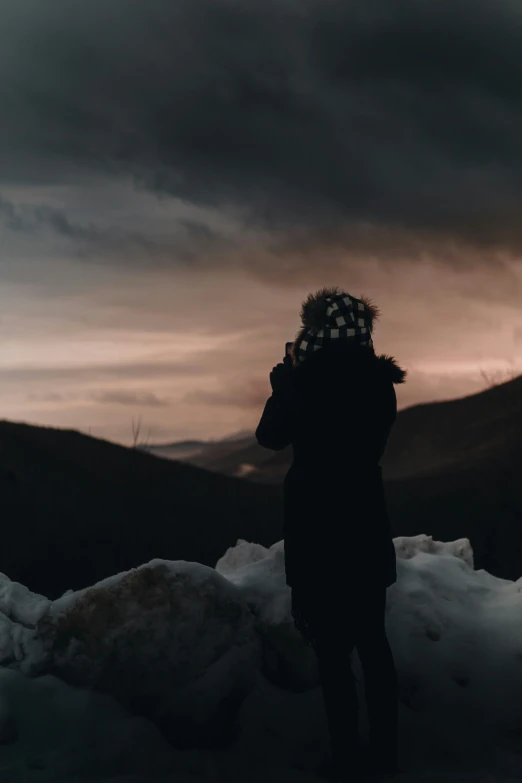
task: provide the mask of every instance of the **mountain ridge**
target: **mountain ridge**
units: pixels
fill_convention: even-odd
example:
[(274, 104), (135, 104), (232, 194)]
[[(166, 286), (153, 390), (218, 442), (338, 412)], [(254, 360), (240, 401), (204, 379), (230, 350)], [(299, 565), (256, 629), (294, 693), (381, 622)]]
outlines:
[[(427, 534), (441, 540), (469, 537), (475, 552), (477, 566), (503, 578), (516, 579), (522, 574), (522, 488), (519, 477), (522, 472), (522, 375), (502, 384), (456, 399), (414, 405), (399, 411), (381, 463), (393, 536)], [(247, 481), (281, 486), (292, 457), (291, 447), (276, 453), (260, 448), (252, 435), (240, 446), (221, 448), (219, 444), (197, 456), (194, 463), (232, 475), (243, 475)], [(245, 465), (254, 466), (248, 470), (239, 471)]]
[(179, 462), (169, 460), (74, 431), (4, 421), (0, 422), (0, 490), (2, 494), (2, 517), (12, 522), (3, 532), (3, 546), (0, 555), (0, 570), (10, 578), (50, 597), (56, 597), (68, 589), (80, 589), (111, 574), (127, 570), (154, 558), (193, 560), (212, 566), (228, 547), (236, 544), (238, 538), (260, 538), (268, 546), (282, 536), (281, 488), (257, 485)]
[[(522, 443), (522, 375), (514, 379), (487, 389), (459, 398), (429, 403), (420, 403), (400, 410), (388, 441), (382, 464), (384, 477), (388, 480), (446, 470), (462, 461), (481, 461), (487, 448), (503, 448), (508, 431), (518, 431)], [(291, 448), (275, 453), (258, 446), (253, 433), (241, 439), (210, 442), (187, 462), (228, 475), (245, 475), (240, 466), (251, 465), (255, 469), (248, 473), (248, 480), (274, 483), (281, 482), (291, 460)], [(155, 453), (156, 446), (151, 446), (148, 451)]]

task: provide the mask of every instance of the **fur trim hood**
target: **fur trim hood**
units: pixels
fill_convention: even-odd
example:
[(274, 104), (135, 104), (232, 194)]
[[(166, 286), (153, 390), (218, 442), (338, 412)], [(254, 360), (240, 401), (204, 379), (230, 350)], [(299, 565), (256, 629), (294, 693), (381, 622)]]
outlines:
[(400, 384), (405, 382), (407, 374), (407, 370), (401, 368), (393, 357), (385, 354), (376, 355), (375, 357), (380, 369), (387, 375), (394, 384)]
[[(333, 352), (339, 356), (343, 356), (349, 362), (350, 360), (358, 362), (362, 361), (374, 364), (379, 375), (395, 384), (401, 384), (405, 382), (407, 375), (407, 371), (400, 366), (394, 357), (386, 354), (377, 354), (371, 349), (361, 348), (363, 349), (357, 349), (353, 352), (349, 350), (345, 351), (341, 350)], [(319, 351), (304, 362), (297, 365), (294, 369), (296, 379), (300, 377), (304, 377), (318, 369), (325, 360), (328, 361), (333, 354), (329, 351), (325, 352)]]

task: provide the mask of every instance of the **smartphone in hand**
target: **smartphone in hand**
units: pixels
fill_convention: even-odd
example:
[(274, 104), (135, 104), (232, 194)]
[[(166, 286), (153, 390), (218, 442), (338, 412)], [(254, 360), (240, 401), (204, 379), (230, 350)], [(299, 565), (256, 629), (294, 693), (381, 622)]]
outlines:
[(294, 342), (286, 342), (285, 347), (285, 357), (290, 357), (291, 355), (291, 351), (293, 343)]

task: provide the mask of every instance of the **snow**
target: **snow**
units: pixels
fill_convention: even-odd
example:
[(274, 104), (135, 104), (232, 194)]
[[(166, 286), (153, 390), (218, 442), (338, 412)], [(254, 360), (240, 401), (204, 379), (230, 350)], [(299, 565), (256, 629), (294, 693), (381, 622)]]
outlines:
[(132, 717), (111, 698), (85, 689), (74, 688), (53, 677), (28, 678), (18, 672), (3, 667), (0, 671), (0, 779), (4, 783), (32, 782), (47, 783), (92, 783), (148, 783), (152, 780), (162, 783), (189, 783), (206, 779), (209, 766), (213, 762), (208, 755), (174, 751), (152, 724), (143, 718)]
[[(311, 783), (319, 780), (315, 771), (328, 754), (327, 734), (313, 653), (303, 645), (291, 622), (289, 595), (285, 585), (282, 541), (269, 549), (240, 540), (212, 569), (198, 564), (157, 560), (127, 574), (116, 575), (86, 591), (71, 593), (52, 603), (0, 575), (0, 780), (5, 781), (93, 781), (131, 783), (150, 781), (198, 781)], [(442, 543), (425, 536), (396, 539), (398, 580), (388, 591), (387, 627), (400, 682), (400, 724), (403, 773), (398, 782), (512, 783), (522, 779), (522, 581), (510, 582), (473, 569), (473, 553), (467, 540)], [(213, 748), (187, 747), (197, 736), (218, 739)], [(361, 665), (354, 653), (353, 664), (363, 705)], [(367, 733), (364, 705), (361, 711), (362, 735)], [(138, 705), (142, 718), (126, 711)], [(110, 668), (115, 657), (119, 674)]]
[[(388, 590), (387, 629), (399, 676), (401, 700), (400, 715), (403, 766), (409, 771), (400, 778), (407, 780), (471, 780), (522, 780), (522, 597), (522, 579), (513, 583), (473, 569), (473, 553), (468, 541), (434, 542), (427, 536), (396, 539), (398, 581)], [(265, 748), (259, 715), (266, 721), (265, 734), (275, 735), (278, 717), (282, 716), (280, 747), (289, 741), (288, 727), (299, 717), (299, 731), (295, 739), (294, 763), (316, 745), (318, 757), (324, 750), (320, 723), (321, 705), (317, 698), (316, 672), (294, 643), (288, 594), (284, 590), (282, 543), (267, 549), (241, 541), (218, 562), (216, 569), (240, 587), (251, 608), (265, 626), (279, 631), (277, 650), (280, 668), (293, 679), (285, 688), (286, 711), (281, 705), (280, 690), (273, 692), (265, 677), (256, 706), (249, 715), (255, 726), (251, 735)], [(363, 735), (367, 732), (361, 667), (355, 653), (353, 662), (359, 690)], [(252, 708), (255, 698), (253, 694), (244, 706)]]
[(236, 586), (211, 568), (195, 563), (154, 560), (139, 569), (104, 580), (90, 589), (66, 596), (54, 602), (37, 628), (37, 641), (43, 644), (42, 656), (31, 660), (32, 667), (58, 676), (71, 684), (97, 688), (112, 695), (130, 709), (134, 709), (153, 720), (176, 745), (190, 745), (204, 737), (208, 742), (220, 742), (233, 728), (234, 715), (232, 709), (236, 701), (241, 702), (252, 688), (260, 655), (260, 640), (254, 628), (254, 619)]

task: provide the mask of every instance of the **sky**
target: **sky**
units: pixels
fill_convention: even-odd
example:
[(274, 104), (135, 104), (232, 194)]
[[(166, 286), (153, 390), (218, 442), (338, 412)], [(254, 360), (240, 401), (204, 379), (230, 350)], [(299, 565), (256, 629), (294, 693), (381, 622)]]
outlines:
[(368, 295), (383, 312), (374, 332), (375, 350), (392, 355), (409, 372), (407, 384), (397, 389), (399, 407), (473, 393), (522, 369), (522, 91), (522, 7), (513, 0), (451, 0), (342, 0), (89, 0), (1, 0), (0, 59), (0, 418), (76, 429), (126, 444), (132, 440), (132, 420), (141, 419), (143, 435), (153, 442), (218, 437), (255, 428), (269, 390), (268, 374), (298, 330), (300, 304), (311, 289), (337, 284), (355, 296)]

